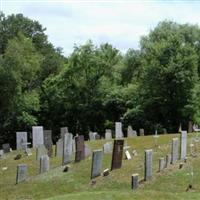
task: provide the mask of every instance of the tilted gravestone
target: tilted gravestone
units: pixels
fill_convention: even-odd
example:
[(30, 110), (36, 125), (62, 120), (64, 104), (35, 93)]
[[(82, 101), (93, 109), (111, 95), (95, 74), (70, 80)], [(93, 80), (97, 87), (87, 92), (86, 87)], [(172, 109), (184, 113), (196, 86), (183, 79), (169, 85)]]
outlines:
[(17, 165), (17, 169), (16, 184), (17, 184), (26, 180), (27, 176), (27, 164), (19, 164)]
[(122, 125), (122, 123), (120, 122), (115, 122), (115, 138), (123, 138)]
[(132, 158), (128, 150), (127, 151), (126, 149), (125, 154), (127, 160), (131, 160)]
[(49, 171), (49, 159), (48, 155), (44, 155), (40, 157), (40, 173), (43, 173)]
[(56, 157), (63, 157), (63, 138), (60, 138), (56, 143)]
[(112, 139), (112, 130), (110, 129), (106, 129), (105, 135), (105, 139), (108, 140)]
[(47, 150), (47, 153), (49, 157), (52, 157), (53, 153), (53, 148), (52, 135), (52, 131), (50, 130), (44, 130), (44, 145)]
[(104, 144), (103, 147), (103, 152), (106, 153), (111, 153), (112, 151), (112, 142), (108, 142)]
[(172, 165), (173, 164), (177, 161), (179, 156), (178, 155), (179, 149), (178, 142), (178, 138), (173, 138), (172, 141), (171, 158), (172, 156), (171, 161)]
[(2, 146), (4, 153), (9, 153), (10, 151), (10, 144), (8, 143), (3, 144)]
[(121, 168), (122, 163), (123, 151), (124, 140), (114, 140), (114, 144), (112, 157), (111, 170), (112, 170), (116, 169)]
[(139, 129), (139, 136), (144, 136), (144, 129)]
[(44, 143), (43, 127), (44, 126), (33, 126), (32, 129), (32, 142), (33, 148), (37, 147), (39, 145), (43, 145)]
[(95, 178), (96, 177), (101, 175), (102, 164), (103, 154), (102, 150), (95, 150), (94, 152), (93, 150), (92, 162), (91, 175), (91, 179)]
[(16, 132), (16, 142), (17, 150), (21, 150), (22, 148), (24, 151), (27, 147), (27, 132)]
[(145, 167), (144, 167), (145, 169), (144, 180), (147, 181), (151, 179), (152, 177), (152, 171), (153, 157), (153, 153), (152, 149), (148, 150), (145, 150)]
[(187, 131), (182, 131), (181, 134), (181, 138), (180, 136), (181, 142), (181, 148), (180, 157), (183, 161), (186, 157), (187, 155)]
[(71, 162), (72, 150), (73, 135), (70, 133), (66, 134), (65, 133), (63, 140), (63, 160), (62, 164), (65, 165)]
[(85, 158), (85, 151), (84, 136), (82, 135), (78, 135), (80, 136), (75, 137), (76, 149), (75, 158), (75, 162), (79, 162)]
[(60, 133), (60, 138), (64, 138), (64, 135), (70, 132), (68, 132), (68, 127), (61, 127), (60, 129), (61, 135)]
[(36, 160), (40, 160), (40, 157), (44, 155), (47, 155), (47, 150), (44, 145), (38, 145), (36, 149)]
[(127, 137), (130, 138), (137, 136), (137, 132), (134, 130), (133, 130), (131, 126), (128, 126), (127, 131)]

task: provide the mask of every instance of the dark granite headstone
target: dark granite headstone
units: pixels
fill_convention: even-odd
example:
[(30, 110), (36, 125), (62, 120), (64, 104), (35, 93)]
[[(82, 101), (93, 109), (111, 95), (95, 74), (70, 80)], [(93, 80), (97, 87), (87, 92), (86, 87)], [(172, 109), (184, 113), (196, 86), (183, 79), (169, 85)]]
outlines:
[(84, 140), (84, 136), (82, 135), (75, 137), (76, 149), (75, 158), (75, 162), (79, 162), (85, 158), (85, 151)]
[(50, 130), (44, 130), (44, 145), (47, 150), (47, 153), (49, 157), (52, 157), (53, 153), (53, 148), (52, 144), (53, 146), (52, 137), (52, 131)]
[(123, 151), (124, 140), (115, 140), (114, 143), (112, 158), (111, 170), (112, 170), (116, 169), (121, 168), (122, 163)]
[(10, 144), (8, 143), (6, 143), (2, 145), (2, 147), (4, 151), (4, 153), (9, 153), (10, 151)]

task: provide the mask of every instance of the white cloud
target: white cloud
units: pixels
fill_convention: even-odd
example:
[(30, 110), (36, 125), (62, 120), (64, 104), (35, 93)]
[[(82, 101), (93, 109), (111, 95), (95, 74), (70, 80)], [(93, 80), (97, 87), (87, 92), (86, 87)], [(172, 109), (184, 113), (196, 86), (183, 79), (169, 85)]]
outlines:
[(124, 52), (129, 48), (138, 48), (140, 37), (147, 34), (152, 29), (156, 26), (158, 22), (167, 19), (176, 21), (182, 23), (191, 23), (196, 24), (200, 23), (200, 16), (199, 12), (200, 8), (200, 2), (188, 1), (141, 1), (71, 1), (59, 1), (43, 0), (27, 1), (2, 0), (2, 9), (5, 14), (18, 13), (22, 13), (26, 16), (39, 21), (43, 26), (47, 28), (46, 34), (47, 33), (51, 42), (56, 46), (63, 47), (66, 54), (72, 53), (74, 44), (82, 44), (91, 38), (96, 45), (97, 44), (108, 42), (112, 44), (117, 48)]

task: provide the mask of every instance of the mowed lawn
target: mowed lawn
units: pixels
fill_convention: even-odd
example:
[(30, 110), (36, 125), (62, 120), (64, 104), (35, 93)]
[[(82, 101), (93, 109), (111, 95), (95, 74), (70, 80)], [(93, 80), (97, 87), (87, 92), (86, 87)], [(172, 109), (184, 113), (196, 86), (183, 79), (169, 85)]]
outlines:
[[(171, 139), (175, 137), (180, 137), (180, 134), (171, 134), (167, 135), (161, 135), (158, 139), (158, 144), (161, 148), (156, 148), (154, 139), (152, 136), (148, 136), (125, 139), (125, 142), (129, 147), (130, 154), (134, 149), (139, 154), (130, 160), (123, 159), (123, 163), (121, 169), (111, 171), (110, 175), (106, 177), (99, 177), (92, 181), (90, 180), (91, 168), (91, 156), (87, 158), (79, 163), (71, 163), (70, 168), (68, 172), (63, 172), (63, 168), (61, 165), (61, 158), (54, 157), (50, 159), (50, 171), (43, 174), (39, 174), (39, 161), (36, 161), (35, 150), (32, 156), (26, 157), (23, 153), (23, 157), (19, 160), (14, 160), (14, 158), (20, 151), (14, 151), (6, 155), (6, 159), (0, 160), (0, 199), (19, 200), (41, 199), (62, 200), (82, 199), (86, 200), (119, 199), (158, 199), (160, 200), (165, 199), (169, 200), (200, 199), (200, 142), (197, 146), (197, 157), (190, 157), (189, 152), (189, 145), (195, 134), (188, 134), (188, 159), (181, 170), (179, 167), (179, 163), (172, 165), (167, 169), (162, 172), (158, 172), (158, 161), (159, 157), (163, 157), (171, 151)], [(147, 182), (142, 181), (144, 174), (144, 150), (153, 148), (153, 177), (151, 181)], [(16, 177), (16, 166), (20, 163), (28, 163), (28, 181), (15, 185)], [(137, 191), (133, 192), (131, 189), (131, 175), (134, 173), (139, 173), (141, 182)], [(99, 141), (85, 142), (93, 149), (101, 149), (106, 140), (100, 140)], [(103, 161), (103, 169), (110, 168), (111, 164), (111, 154), (104, 154)], [(193, 185), (193, 190), (185, 191), (191, 182)], [(8, 169), (3, 172), (2, 167), (8, 167)], [(191, 175), (190, 175), (193, 171), (193, 180)]]

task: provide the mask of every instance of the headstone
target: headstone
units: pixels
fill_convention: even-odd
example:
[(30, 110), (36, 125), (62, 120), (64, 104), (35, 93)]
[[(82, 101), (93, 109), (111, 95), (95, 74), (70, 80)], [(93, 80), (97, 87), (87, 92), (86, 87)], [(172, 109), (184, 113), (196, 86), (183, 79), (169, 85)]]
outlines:
[(75, 139), (73, 139), (72, 144), (72, 150), (74, 154), (76, 151)]
[(27, 147), (27, 132), (16, 132), (16, 142), (17, 150), (21, 150), (22, 148), (24, 151)]
[(123, 138), (122, 125), (122, 123), (120, 122), (115, 122), (115, 138)]
[(172, 141), (172, 150), (171, 154), (172, 160), (171, 161), (173, 165), (178, 159), (178, 138), (173, 138)]
[(43, 127), (44, 126), (33, 126), (32, 129), (32, 142), (33, 148), (37, 147), (39, 145), (43, 145), (44, 143)]
[(137, 136), (137, 132), (134, 130), (133, 130), (131, 126), (128, 126), (127, 131), (127, 137), (130, 138)]
[(125, 151), (125, 155), (127, 159), (127, 160), (131, 160), (131, 156), (128, 150)]
[(56, 157), (63, 157), (63, 138), (60, 138), (56, 143)]
[(84, 140), (84, 136), (82, 135), (78, 135), (80, 136), (75, 137), (76, 149), (75, 158), (75, 162), (79, 162), (85, 158), (85, 149)]
[(159, 159), (159, 172), (160, 172), (165, 168), (166, 164), (165, 163), (165, 159), (163, 157)]
[(66, 134), (65, 133), (63, 140), (64, 138), (63, 142), (64, 140), (63, 145), (63, 165), (65, 165), (71, 162), (72, 152), (72, 145), (73, 135), (70, 133)]
[(123, 151), (124, 140), (114, 140), (114, 144), (112, 157), (111, 170), (112, 170), (116, 169), (121, 168), (122, 163)]
[(171, 163), (171, 154), (167, 154), (166, 156), (166, 160), (165, 165), (166, 163), (165, 167), (167, 168)]
[(111, 153), (112, 151), (112, 142), (108, 142), (104, 144), (103, 147), (103, 152), (106, 153)]
[(85, 157), (89, 157), (92, 153), (92, 152), (91, 148), (87, 145), (85, 143)]
[(31, 156), (32, 154), (31, 149), (30, 148), (26, 148), (25, 152), (27, 156)]
[(27, 174), (27, 164), (19, 164), (17, 165), (17, 169), (16, 184), (17, 184), (26, 180)]
[(153, 157), (153, 153), (152, 149), (148, 150), (145, 150), (145, 171), (144, 180), (147, 181), (151, 179), (152, 177), (152, 171)]
[(92, 162), (91, 175), (91, 179), (95, 178), (96, 177), (101, 175), (102, 164), (103, 154), (102, 150), (95, 150), (94, 152), (93, 150)]
[(61, 133), (60, 138), (64, 138), (64, 135), (70, 132), (68, 132), (68, 127), (61, 127), (60, 129)]
[(187, 154), (187, 131), (182, 131), (181, 134), (181, 150), (180, 154), (182, 155), (180, 155), (181, 157), (180, 156), (181, 160), (184, 160), (186, 158)]
[(44, 155), (40, 157), (40, 173), (43, 173), (49, 171), (49, 159), (48, 155)]
[(178, 133), (181, 133), (182, 129), (182, 127), (181, 123), (180, 123), (178, 131)]
[(40, 160), (40, 157), (46, 155), (47, 155), (47, 151), (44, 145), (38, 145), (36, 149), (36, 160)]
[(163, 128), (163, 134), (167, 134), (167, 129), (165, 128)]
[(44, 143), (46, 150), (47, 148), (47, 153), (49, 157), (52, 157), (53, 153), (53, 148), (52, 135), (52, 131), (50, 130), (44, 130)]
[(99, 134), (95, 132), (95, 140), (100, 140), (100, 138), (101, 138)]
[(112, 130), (110, 129), (106, 129), (105, 138), (107, 140), (113, 139), (112, 138)]
[(95, 139), (95, 133), (91, 131), (89, 133), (89, 137), (90, 141), (96, 140)]
[(139, 174), (133, 174), (132, 177), (132, 190), (136, 190), (138, 188), (139, 184)]
[(193, 123), (194, 122), (190, 121), (188, 123), (188, 133), (192, 133), (193, 131)]
[(4, 153), (9, 153), (10, 151), (10, 144), (8, 143), (3, 144), (2, 146)]
[(139, 134), (140, 136), (144, 136), (144, 129), (139, 129)]
[(2, 150), (0, 150), (0, 159), (3, 159), (4, 157), (4, 151)]

